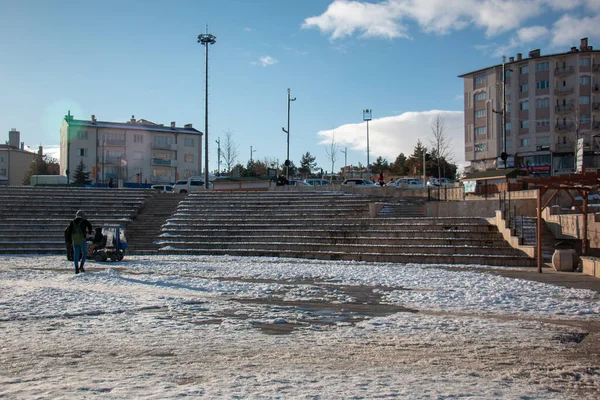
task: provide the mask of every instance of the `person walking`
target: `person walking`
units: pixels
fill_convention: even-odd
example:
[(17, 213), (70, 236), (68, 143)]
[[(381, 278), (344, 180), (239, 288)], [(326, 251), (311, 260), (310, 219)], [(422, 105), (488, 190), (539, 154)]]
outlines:
[[(85, 272), (84, 266), (87, 256), (87, 235), (91, 235), (93, 230), (91, 224), (86, 218), (85, 212), (82, 210), (78, 210), (74, 219), (70, 223), (64, 235), (69, 238), (73, 245), (73, 258), (75, 269), (75, 274), (81, 272)], [(80, 256), (81, 254), (81, 262), (79, 262)]]
[(380, 186), (384, 186), (385, 184), (385, 179), (383, 173), (384, 172), (380, 172), (378, 180), (378, 182)]
[(109, 188), (113, 188), (114, 186), (114, 182), (113, 178), (110, 178), (109, 181), (108, 186)]

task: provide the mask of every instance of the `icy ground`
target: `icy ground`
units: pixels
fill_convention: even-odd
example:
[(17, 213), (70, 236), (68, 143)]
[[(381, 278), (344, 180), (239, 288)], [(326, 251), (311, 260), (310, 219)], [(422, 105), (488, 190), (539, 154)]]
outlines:
[(121, 263), (88, 263), (86, 274), (74, 275), (71, 263), (58, 256), (4, 256), (0, 258), (0, 398), (171, 398), (184, 396), (214, 398), (414, 398), (443, 399), (452, 398), (563, 399), (600, 397), (599, 325), (600, 303), (597, 293), (496, 276), (487, 270), (468, 271), (432, 266), (262, 258), (169, 256), (128, 257)]

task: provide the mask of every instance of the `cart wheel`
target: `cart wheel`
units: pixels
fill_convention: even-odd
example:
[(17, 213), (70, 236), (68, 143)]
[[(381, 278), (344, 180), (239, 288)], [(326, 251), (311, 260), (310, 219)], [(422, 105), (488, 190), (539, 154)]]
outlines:
[(118, 257), (115, 253), (111, 253), (109, 256), (110, 260), (114, 262), (115, 261), (117, 261)]
[(100, 253), (95, 253), (94, 255), (94, 259), (96, 262), (100, 262), (105, 261), (104, 256)]

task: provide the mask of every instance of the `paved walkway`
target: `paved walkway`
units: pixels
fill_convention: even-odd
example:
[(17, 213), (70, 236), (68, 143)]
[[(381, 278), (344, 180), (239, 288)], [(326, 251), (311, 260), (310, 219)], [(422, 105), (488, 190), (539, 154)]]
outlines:
[(588, 289), (600, 294), (600, 279), (578, 272), (559, 272), (550, 267), (544, 267), (542, 273), (538, 273), (536, 268), (530, 268), (517, 270), (515, 269), (505, 270), (501, 269), (487, 270), (489, 272), (512, 278), (523, 279), (552, 284), (569, 288)]

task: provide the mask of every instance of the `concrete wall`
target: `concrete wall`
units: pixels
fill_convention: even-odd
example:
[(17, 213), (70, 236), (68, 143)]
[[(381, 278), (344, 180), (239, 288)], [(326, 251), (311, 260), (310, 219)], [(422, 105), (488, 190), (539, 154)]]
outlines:
[(583, 268), (583, 273), (600, 279), (600, 258), (583, 256), (581, 257)]
[[(462, 201), (438, 201), (428, 202), (425, 204), (427, 216), (434, 217), (467, 216), (475, 216), (489, 218), (495, 218), (496, 210), (500, 210), (500, 203), (496, 197), (491, 199), (473, 199)], [(517, 215), (530, 216), (536, 216), (537, 205), (535, 199), (530, 199), (518, 198), (516, 199), (511, 199), (510, 204), (511, 209), (516, 208)]]
[[(583, 237), (583, 214), (557, 214), (559, 207), (552, 207), (544, 209), (543, 217), (548, 227), (557, 239), (572, 239), (581, 240)], [(590, 248), (600, 248), (600, 214), (588, 213), (587, 218), (588, 227), (587, 234)]]

